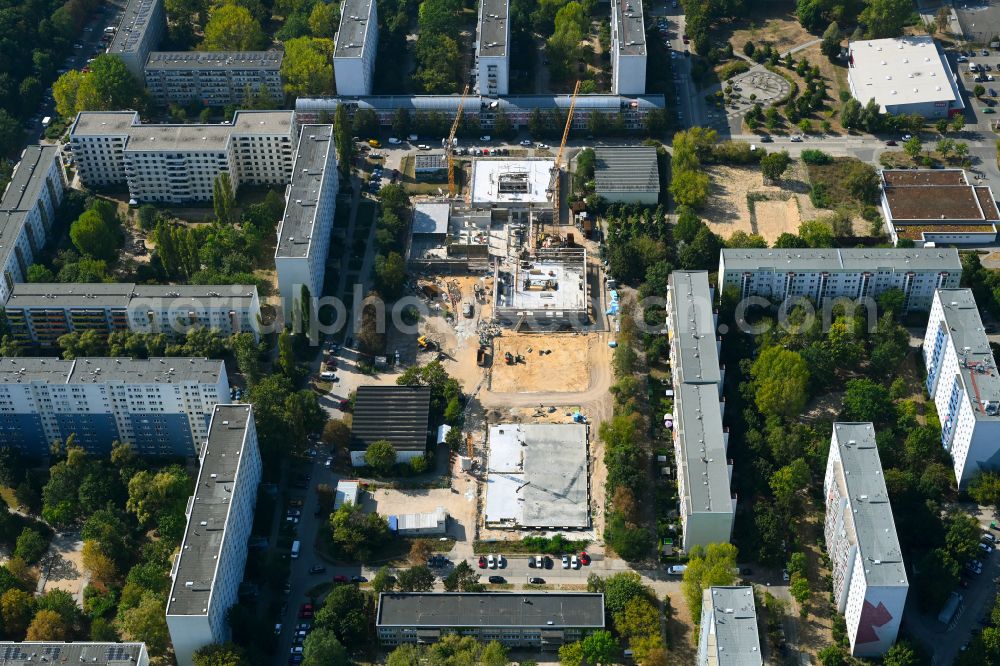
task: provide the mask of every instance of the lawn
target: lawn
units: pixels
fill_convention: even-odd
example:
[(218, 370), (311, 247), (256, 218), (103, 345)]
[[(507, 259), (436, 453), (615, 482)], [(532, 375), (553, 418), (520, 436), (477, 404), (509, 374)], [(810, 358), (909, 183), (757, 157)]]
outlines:
[(854, 209), (858, 207), (858, 202), (845, 185), (845, 179), (852, 166), (859, 161), (855, 158), (843, 157), (833, 159), (830, 163), (823, 165), (806, 165), (811, 185), (823, 184), (827, 189), (831, 209), (842, 207)]

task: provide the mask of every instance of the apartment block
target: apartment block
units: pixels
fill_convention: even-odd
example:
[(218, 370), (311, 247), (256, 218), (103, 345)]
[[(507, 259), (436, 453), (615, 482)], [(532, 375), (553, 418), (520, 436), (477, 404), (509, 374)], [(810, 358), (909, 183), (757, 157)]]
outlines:
[(696, 545), (728, 542), (731, 538), (736, 502), (730, 488), (732, 464), (727, 456), (728, 432), (722, 425), (724, 406), (721, 395), (724, 372), (718, 357), (721, 344), (716, 334), (717, 316), (712, 309), (712, 293), (706, 271), (675, 271), (670, 275), (667, 297), (667, 331), (670, 343), (670, 359), (673, 370), (673, 412), (665, 420), (665, 425), (672, 430), (680, 501), (679, 511), (683, 528), (682, 547), (687, 552)]
[(150, 52), (156, 50), (166, 33), (166, 14), (163, 0), (128, 0), (126, 7), (116, 33), (106, 52), (122, 59), (130, 73), (139, 83), (143, 83), (143, 70)]
[(807, 297), (821, 308), (829, 299), (844, 298), (853, 300), (877, 297), (887, 290), (897, 288), (904, 293), (904, 311), (929, 311), (935, 289), (958, 287), (963, 269), (955, 248), (891, 249), (860, 248), (844, 249), (796, 249), (723, 249), (720, 256), (719, 283), (722, 289), (735, 288), (742, 299), (754, 296), (779, 301)]
[(81, 112), (70, 129), (70, 142), (81, 180), (90, 188), (127, 184), (132, 199), (136, 202), (160, 202), (178, 204), (212, 200), (214, 182), (221, 173), (228, 173), (234, 191), (241, 185), (286, 185), (291, 178), (294, 146), (299, 136), (293, 111), (238, 111), (230, 124), (142, 124), (136, 112)]
[(74, 434), (76, 443), (91, 453), (107, 456), (114, 441), (130, 443), (138, 454), (156, 456), (195, 456), (208, 431), (208, 420), (214, 406), (229, 395), (229, 385), (224, 362), (202, 358), (80, 358), (73, 360), (30, 357), (5, 357), (0, 360), (0, 446), (12, 447), (31, 457), (47, 457), (50, 444)]
[(875, 438), (875, 432), (872, 423), (834, 423), (824, 483), (824, 495), (826, 499), (825, 535), (827, 550), (832, 565), (834, 604), (845, 619), (852, 655), (856, 657), (880, 657), (894, 644), (900, 626), (908, 590), (908, 582)]
[(735, 586), (731, 587), (713, 586), (703, 591), (703, 603), (700, 623), (697, 666), (763, 666), (758, 629), (753, 588), (749, 586)]
[(208, 328), (226, 336), (242, 332), (250, 332), (259, 340), (260, 306), (256, 285), (139, 285), (132, 283), (101, 283), (87, 284), (65, 283), (24, 283), (15, 285), (6, 303), (5, 312), (12, 334), (20, 343), (54, 347), (59, 337), (68, 333), (95, 330), (102, 334), (126, 330), (145, 333), (162, 333), (174, 338), (182, 336), (193, 328)]
[(194, 492), (187, 505), (187, 525), (180, 550), (171, 569), (172, 584), (166, 607), (166, 619), (177, 661), (180, 666), (193, 664), (193, 653), (208, 644), (225, 642), (231, 635), (226, 613), (238, 602), (238, 592), (246, 564), (248, 541), (252, 527), (257, 491), (262, 476), (262, 467), (252, 407), (244, 404), (219, 404), (211, 411), (211, 424), (200, 457), (200, 468)]
[(477, 25), (476, 46), (477, 86), (480, 95), (492, 97), (503, 96), (509, 94), (509, 80), (510, 58), (508, 46), (510, 40), (509, 11), (509, 0), (481, 0), (479, 4), (479, 13)]
[(611, 0), (611, 53), (612, 75), (612, 93), (616, 95), (645, 94), (647, 55), (642, 0)]
[(285, 212), (279, 225), (275, 259), (279, 288), (286, 316), (295, 311), (295, 303), (301, 300), (305, 286), (311, 298), (320, 298), (322, 292), (339, 181), (332, 125), (307, 125), (302, 128), (295, 157), (295, 171), (287, 188)]
[(358, 96), (371, 94), (379, 34), (376, 0), (345, 0), (341, 6), (342, 14), (335, 42), (333, 61), (337, 95)]
[(506, 647), (557, 651), (561, 645), (580, 640), (589, 633), (605, 628), (604, 595), (599, 593), (521, 592), (515, 594), (471, 593), (380, 593), (376, 619), (376, 628), (380, 644), (389, 647), (402, 644), (433, 643), (449, 632), (472, 637), (483, 642), (498, 641)]
[(149, 666), (150, 660), (146, 645), (142, 642), (114, 643), (78, 641), (74, 642), (51, 642), (47, 641), (29, 642), (5, 642), (0, 642), (0, 662), (7, 666), (35, 666), (40, 663), (71, 664), (79, 663), (91, 666)]
[(923, 344), (924, 361), (927, 373), (926, 385), (929, 394), (934, 401), (941, 424), (941, 444), (951, 456), (958, 486), (963, 489), (980, 470), (1000, 468), (1000, 376), (972, 291), (968, 289), (942, 289), (935, 292)]
[(230, 52), (198, 51), (194, 52), (154, 52), (150, 54), (144, 69), (145, 84), (150, 95), (161, 105), (175, 104), (186, 105), (195, 102), (208, 106), (218, 107), (243, 104), (249, 96), (265, 94), (277, 103), (284, 99), (281, 69), (283, 51), (242, 51)]
[(48, 241), (55, 221), (56, 212), (63, 199), (66, 186), (58, 146), (52, 145), (33, 145), (25, 148), (0, 201), (0, 266), (3, 272), (3, 278), (0, 282), (0, 301), (6, 300), (15, 284), (26, 281), (28, 267), (35, 262), (35, 258)]

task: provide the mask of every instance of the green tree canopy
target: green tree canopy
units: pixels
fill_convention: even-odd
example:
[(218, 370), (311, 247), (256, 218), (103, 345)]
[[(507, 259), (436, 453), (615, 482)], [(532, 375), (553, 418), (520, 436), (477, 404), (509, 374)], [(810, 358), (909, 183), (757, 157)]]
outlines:
[(250, 51), (262, 49), (267, 44), (267, 39), (258, 20), (253, 17), (248, 9), (235, 3), (225, 3), (214, 6), (210, 12), (208, 21), (204, 29), (203, 49), (211, 51)]
[[(331, 94), (334, 89), (333, 70), (332, 66), (333, 42), (330, 38), (300, 37), (284, 42), (285, 53), (282, 63), (282, 74), (285, 92), (292, 96), (303, 96)], [(320, 3), (316, 7), (337, 5)]]
[(800, 414), (808, 399), (809, 371), (807, 364), (799, 353), (775, 345), (762, 351), (751, 367), (751, 374), (754, 380), (756, 406), (766, 414), (773, 414), (788, 417)]
[(365, 453), (364, 458), (366, 464), (382, 474), (388, 474), (392, 469), (396, 462), (397, 454), (394, 446), (387, 440), (382, 439), (371, 443)]
[(687, 567), (683, 575), (682, 589), (693, 617), (701, 617), (702, 591), (713, 586), (728, 586), (735, 582), (734, 570), (736, 566), (737, 548), (731, 544), (725, 543), (710, 544), (705, 548), (697, 546), (691, 551)]

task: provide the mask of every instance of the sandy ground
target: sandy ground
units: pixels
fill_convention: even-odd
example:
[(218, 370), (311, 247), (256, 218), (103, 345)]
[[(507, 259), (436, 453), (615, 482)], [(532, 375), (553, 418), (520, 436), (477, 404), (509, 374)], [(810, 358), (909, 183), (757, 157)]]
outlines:
[(794, 3), (776, 3), (753, 9), (748, 27), (732, 31), (729, 41), (733, 45), (734, 51), (741, 53), (746, 42), (753, 41), (757, 46), (766, 41), (782, 53), (798, 45), (816, 38), (806, 31), (797, 19), (794, 12)]
[(54, 589), (60, 589), (69, 592), (77, 599), (78, 603), (82, 603), (82, 592), (88, 581), (88, 577), (82, 564), (82, 549), (83, 543), (78, 534), (56, 534), (50, 546), (49, 552), (44, 556), (40, 565), (40, 577), (38, 587), (39, 593)]
[(794, 199), (799, 195), (794, 195), (790, 202), (778, 201), (759, 201), (755, 203), (757, 228), (753, 229), (751, 225), (747, 196), (751, 191), (777, 196), (786, 191), (782, 187), (763, 183), (763, 177), (758, 167), (746, 167), (714, 166), (707, 169), (711, 179), (711, 190), (708, 204), (702, 217), (712, 231), (727, 239), (736, 231), (761, 234), (770, 245), (783, 232), (795, 233), (801, 220)]
[[(590, 384), (588, 360), (594, 342), (593, 337), (554, 333), (544, 334), (521, 334), (505, 332), (503, 336), (496, 338), (494, 342), (494, 361), (492, 366), (490, 387), (491, 391), (500, 393), (577, 392), (586, 390)], [(507, 366), (504, 359), (507, 352), (515, 356), (522, 355), (526, 361)], [(542, 351), (552, 351), (541, 355)]]
[(450, 518), (448, 522), (447, 533), (458, 541), (470, 540), (477, 516), (476, 491), (474, 480), (465, 475), (456, 477), (452, 484), (457, 493), (448, 488), (440, 488), (392, 489), (380, 488), (370, 495), (375, 506), (370, 507), (381, 515), (394, 515), (410, 513), (431, 513), (438, 507), (444, 507)]

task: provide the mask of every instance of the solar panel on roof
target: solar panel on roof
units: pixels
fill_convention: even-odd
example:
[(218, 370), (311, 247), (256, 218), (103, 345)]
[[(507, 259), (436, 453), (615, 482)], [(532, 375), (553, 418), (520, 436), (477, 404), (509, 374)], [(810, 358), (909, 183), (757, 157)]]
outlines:
[(41, 652), (43, 657), (47, 657), (51, 660), (55, 660), (58, 659), (61, 652), (61, 647), (55, 646), (48, 646), (43, 648)]
[(27, 654), (22, 651), (20, 646), (14, 645), (7, 645), (0, 648), (0, 661), (15, 660), (23, 660), (27, 658)]
[(106, 661), (130, 661), (130, 656), (129, 651), (126, 647), (118, 645), (113, 646), (109, 646), (106, 651)]

